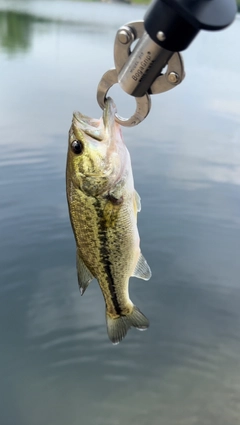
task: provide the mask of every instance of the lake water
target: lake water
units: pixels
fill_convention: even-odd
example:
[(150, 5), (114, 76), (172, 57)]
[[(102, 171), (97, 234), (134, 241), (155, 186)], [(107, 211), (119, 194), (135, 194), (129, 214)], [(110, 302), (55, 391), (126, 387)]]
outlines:
[[(65, 168), (68, 132), (73, 109), (98, 118), (102, 113), (96, 102), (96, 88), (103, 73), (113, 65), (113, 44), (117, 28), (128, 21), (142, 19), (146, 8), (117, 4), (95, 3), (89, 4), (67, 1), (4, 1), (0, 0), (0, 201), (1, 205), (0, 224), (0, 421), (1, 425), (235, 425), (240, 424), (240, 116), (239, 52), (240, 24), (239, 18), (229, 29), (217, 33), (201, 32), (184, 55), (187, 76), (181, 86), (172, 91), (152, 98), (152, 109), (148, 118), (137, 127), (123, 130), (125, 141), (131, 153), (136, 187), (142, 198), (142, 210), (138, 217), (142, 250), (154, 274), (149, 282), (131, 278), (130, 290), (132, 299), (150, 319), (151, 325), (147, 332), (130, 331), (124, 341), (117, 346), (111, 345), (106, 335), (104, 302), (97, 282), (92, 283), (82, 298), (79, 293), (75, 267), (75, 244), (69, 220), (65, 195)], [(134, 100), (116, 90), (111, 92), (122, 114), (128, 116), (134, 108)]]

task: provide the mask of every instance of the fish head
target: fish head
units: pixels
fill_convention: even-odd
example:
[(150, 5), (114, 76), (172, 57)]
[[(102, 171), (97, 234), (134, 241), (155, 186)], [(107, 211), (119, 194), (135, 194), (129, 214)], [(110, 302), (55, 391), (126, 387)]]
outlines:
[(72, 125), (69, 132), (69, 138), (67, 168), (67, 172), (73, 185), (88, 195), (96, 196), (103, 193), (110, 191), (123, 175), (127, 165), (129, 155), (126, 147), (123, 141), (120, 126), (115, 120), (116, 107), (112, 99), (108, 98), (106, 102), (102, 117), (99, 120), (88, 117), (76, 111), (73, 115)]

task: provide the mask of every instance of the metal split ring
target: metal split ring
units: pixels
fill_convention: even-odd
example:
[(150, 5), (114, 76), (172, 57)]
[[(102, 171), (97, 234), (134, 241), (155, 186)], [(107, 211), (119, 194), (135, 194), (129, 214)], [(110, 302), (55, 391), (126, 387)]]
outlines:
[[(135, 126), (144, 120), (147, 116), (150, 111), (151, 105), (151, 99), (148, 93), (141, 97), (135, 97), (136, 103), (136, 110), (134, 114), (129, 118), (124, 118), (116, 113), (115, 115), (115, 119), (121, 126), (131, 127)], [(112, 68), (104, 74), (98, 86), (97, 93), (97, 100), (100, 107), (104, 109), (105, 105), (106, 97), (109, 90), (114, 84), (118, 83), (118, 77), (116, 69)]]

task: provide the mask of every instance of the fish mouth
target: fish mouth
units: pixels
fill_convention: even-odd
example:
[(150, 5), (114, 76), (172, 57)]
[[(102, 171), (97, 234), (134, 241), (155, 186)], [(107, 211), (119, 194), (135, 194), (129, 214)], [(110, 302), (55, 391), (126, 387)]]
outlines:
[(108, 97), (106, 100), (105, 105), (103, 112), (102, 119), (95, 119), (82, 114), (77, 111), (74, 112), (73, 117), (73, 125), (76, 125), (80, 130), (94, 139), (98, 141), (103, 141), (106, 134), (111, 135), (115, 126), (115, 115), (117, 111), (116, 106), (112, 98)]
[(104, 132), (100, 120), (89, 117), (80, 113), (81, 112), (75, 111), (73, 114), (73, 125), (77, 125), (78, 128), (86, 134), (88, 135), (94, 139), (100, 141), (102, 141), (104, 137)]

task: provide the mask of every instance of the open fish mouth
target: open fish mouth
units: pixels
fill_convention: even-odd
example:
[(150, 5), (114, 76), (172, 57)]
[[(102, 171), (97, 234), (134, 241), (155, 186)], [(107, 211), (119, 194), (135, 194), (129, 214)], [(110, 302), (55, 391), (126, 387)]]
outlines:
[(73, 114), (73, 124), (77, 127), (83, 132), (94, 139), (98, 141), (102, 141), (104, 138), (104, 129), (102, 125), (101, 124), (101, 120), (94, 119), (80, 113), (81, 112), (75, 111)]
[(105, 107), (103, 113), (102, 119), (97, 120), (82, 114), (78, 111), (74, 112), (73, 117), (73, 124), (77, 125), (84, 133), (88, 135), (94, 139), (99, 141), (103, 141), (106, 132), (109, 134), (114, 126), (115, 122), (115, 114), (117, 110), (114, 102), (109, 96), (106, 100)]

